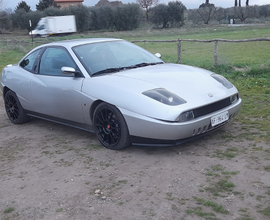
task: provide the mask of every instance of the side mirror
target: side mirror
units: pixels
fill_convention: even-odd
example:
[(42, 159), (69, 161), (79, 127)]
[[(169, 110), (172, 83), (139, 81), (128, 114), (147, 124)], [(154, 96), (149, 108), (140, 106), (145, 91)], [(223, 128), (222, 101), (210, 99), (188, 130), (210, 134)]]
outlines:
[(159, 58), (161, 58), (161, 54), (160, 53), (156, 53), (155, 56)]
[(20, 67), (24, 67), (23, 68), (28, 65), (30, 61), (28, 60), (30, 59), (26, 59), (22, 61), (20, 65), (22, 66)]
[(61, 68), (61, 72), (64, 74), (69, 76), (74, 75), (74, 76), (78, 75), (78, 73), (74, 68), (70, 67), (65, 67), (65, 66)]

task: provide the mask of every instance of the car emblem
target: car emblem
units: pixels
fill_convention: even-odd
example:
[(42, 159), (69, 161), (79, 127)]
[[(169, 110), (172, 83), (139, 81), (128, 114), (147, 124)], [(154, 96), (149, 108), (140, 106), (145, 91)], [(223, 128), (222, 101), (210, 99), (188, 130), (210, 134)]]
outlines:
[(212, 93), (208, 93), (209, 98), (210, 97), (213, 97), (213, 94)]

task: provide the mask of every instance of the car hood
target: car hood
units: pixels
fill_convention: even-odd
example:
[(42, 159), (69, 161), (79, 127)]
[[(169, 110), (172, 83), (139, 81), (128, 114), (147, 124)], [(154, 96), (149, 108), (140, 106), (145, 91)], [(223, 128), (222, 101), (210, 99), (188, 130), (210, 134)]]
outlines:
[[(102, 100), (122, 108), (151, 117), (164, 120), (174, 121), (178, 116), (182, 112), (215, 102), (221, 99), (228, 97), (233, 94), (237, 93), (237, 89), (235, 87), (228, 89), (211, 77), (212, 72), (202, 69), (185, 65), (173, 64), (159, 64), (161, 65), (150, 66), (133, 69), (98, 77), (91, 78), (91, 83), (92, 85), (87, 88), (93, 90), (87, 94), (96, 94), (101, 85), (105, 90), (95, 96), (102, 99)], [(171, 106), (161, 103), (142, 94), (143, 92), (157, 88), (163, 88), (177, 95), (186, 101), (187, 103), (175, 106)], [(110, 92), (111, 96), (108, 96), (108, 92)]]
[(152, 84), (153, 88), (164, 88), (171, 92), (172, 92), (187, 100), (193, 99), (195, 94), (204, 96), (211, 92), (215, 93), (222, 96), (226, 91), (223, 86), (210, 76), (213, 73), (209, 71), (195, 67), (188, 66), (184, 65), (170, 64), (163, 64), (161, 65), (151, 66), (142, 68), (134, 69), (130, 71), (122, 72), (115, 74), (115, 76), (120, 76), (128, 78), (132, 81), (134, 79)]

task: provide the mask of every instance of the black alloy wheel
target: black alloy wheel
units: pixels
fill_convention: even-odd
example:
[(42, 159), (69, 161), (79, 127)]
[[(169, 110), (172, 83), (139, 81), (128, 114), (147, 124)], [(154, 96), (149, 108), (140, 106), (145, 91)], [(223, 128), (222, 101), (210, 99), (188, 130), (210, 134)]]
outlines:
[(101, 144), (108, 149), (117, 150), (124, 148), (130, 145), (128, 128), (127, 127), (125, 120), (121, 113), (116, 107), (106, 103), (101, 103), (96, 109), (94, 113), (94, 121), (95, 131), (98, 138)]
[(29, 120), (29, 116), (26, 115), (25, 111), (22, 107), (16, 95), (13, 91), (9, 90), (4, 96), (5, 108), (7, 115), (10, 121), (15, 124), (21, 124), (28, 121)]

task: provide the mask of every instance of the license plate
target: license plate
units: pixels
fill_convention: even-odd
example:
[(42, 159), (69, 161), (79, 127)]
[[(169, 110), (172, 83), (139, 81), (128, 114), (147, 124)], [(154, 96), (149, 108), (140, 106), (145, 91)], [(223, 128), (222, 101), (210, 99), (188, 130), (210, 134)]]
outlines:
[(217, 115), (212, 117), (211, 119), (211, 123), (212, 127), (213, 127), (226, 121), (229, 119), (229, 115), (228, 111), (224, 112), (223, 112)]

